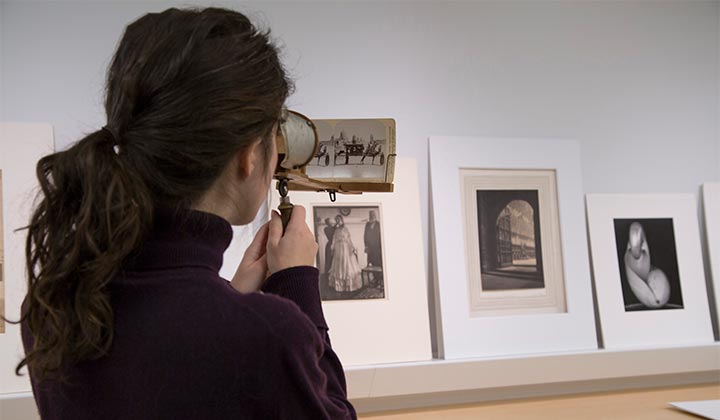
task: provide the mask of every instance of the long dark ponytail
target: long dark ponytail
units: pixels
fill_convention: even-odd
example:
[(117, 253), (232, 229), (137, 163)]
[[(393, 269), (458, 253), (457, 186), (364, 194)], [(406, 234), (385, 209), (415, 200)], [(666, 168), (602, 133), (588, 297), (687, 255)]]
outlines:
[(15, 372), (27, 364), (34, 379), (63, 378), (62, 371), (65, 365), (106, 355), (113, 340), (113, 314), (107, 285), (120, 269), (124, 260), (143, 243), (152, 225), (156, 206), (189, 207), (210, 187), (233, 156), (260, 138), (268, 151), (271, 132), (292, 87), (267, 32), (259, 32), (243, 14), (222, 8), (198, 9), (170, 9), (158, 14), (148, 14), (128, 25), (108, 71), (105, 106), (108, 126), (81, 139), (69, 149), (46, 156), (37, 163), (37, 174), (41, 191), (29, 225), (26, 246), (28, 289), (21, 316), (34, 342)]

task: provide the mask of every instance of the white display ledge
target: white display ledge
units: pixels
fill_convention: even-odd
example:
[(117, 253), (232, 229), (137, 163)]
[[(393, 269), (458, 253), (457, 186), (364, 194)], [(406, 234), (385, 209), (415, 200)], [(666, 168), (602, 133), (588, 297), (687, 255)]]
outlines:
[[(346, 368), (348, 394), (359, 413), (366, 413), (376, 411), (453, 404), (614, 390), (720, 382), (720, 343), (704, 345), (653, 349), (607, 350), (485, 359), (435, 360), (424, 362), (378, 365)], [(36, 416), (31, 392), (0, 395), (0, 413), (23, 413), (23, 415), (9, 418), (32, 419)]]
[(589, 392), (716, 382), (720, 383), (720, 343), (704, 345), (620, 350), (600, 350), (581, 352), (529, 355), (488, 359), (438, 360), (423, 362), (351, 367), (346, 369), (349, 397), (360, 412), (366, 412), (437, 405), (452, 404)]

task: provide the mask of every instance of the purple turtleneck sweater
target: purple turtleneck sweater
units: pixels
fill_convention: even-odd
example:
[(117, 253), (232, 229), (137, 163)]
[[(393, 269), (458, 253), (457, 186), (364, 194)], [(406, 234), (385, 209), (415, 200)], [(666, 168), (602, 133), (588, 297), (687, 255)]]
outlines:
[[(70, 366), (65, 370), (70, 384), (32, 381), (35, 397), (42, 419), (344, 419), (357, 417), (346, 397), (346, 384), (341, 364), (331, 347), (319, 297), (317, 269), (310, 267), (295, 267), (275, 273), (265, 282), (262, 293), (240, 294), (218, 275), (224, 252), (232, 238), (231, 226), (221, 217), (197, 211), (184, 211), (180, 213), (158, 213), (154, 231), (144, 245), (124, 266), (122, 271), (109, 285), (114, 318), (114, 336), (110, 353), (98, 359)], [(26, 349), (31, 346), (32, 338), (23, 324), (23, 338)]]

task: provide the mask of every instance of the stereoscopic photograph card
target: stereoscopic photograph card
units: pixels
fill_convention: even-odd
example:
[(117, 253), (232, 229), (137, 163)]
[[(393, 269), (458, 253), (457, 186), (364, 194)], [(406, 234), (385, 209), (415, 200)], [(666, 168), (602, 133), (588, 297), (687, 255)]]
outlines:
[(319, 139), (318, 148), (316, 154), (306, 168), (306, 172), (309, 177), (320, 180), (332, 182), (346, 181), (376, 183), (391, 183), (393, 179), (393, 165), (388, 165), (389, 160), (394, 162), (396, 150), (396, 125), (394, 119), (317, 119), (313, 121), (317, 129)]
[(588, 227), (590, 238), (594, 282), (604, 347), (610, 349), (675, 345), (688, 345), (708, 343), (714, 339), (710, 317), (698, 222), (696, 198), (693, 194), (589, 194), (586, 198)]

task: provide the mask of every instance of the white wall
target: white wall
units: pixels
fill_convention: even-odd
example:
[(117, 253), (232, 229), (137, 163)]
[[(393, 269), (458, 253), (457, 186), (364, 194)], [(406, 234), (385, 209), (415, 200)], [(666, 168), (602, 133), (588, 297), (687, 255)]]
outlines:
[[(720, 179), (719, 101), (720, 91), (719, 2), (532, 2), (330, 3), (276, 2), (233, 5), (269, 25), (284, 42), (286, 63), (297, 79), (297, 91), (289, 103), (314, 118), (391, 116), (398, 120), (399, 154), (417, 157), (421, 165), (421, 183), (425, 198), (427, 181), (427, 136), (443, 134), (573, 138), (582, 141), (584, 186), (588, 192), (695, 192), (701, 182)], [(62, 147), (103, 125), (102, 88), (105, 68), (126, 23), (145, 12), (162, 10), (170, 3), (88, 2), (5, 2), (3, 7), (0, 119), (15, 121), (48, 121), (56, 127), (57, 144)]]
[[(297, 90), (289, 105), (314, 118), (395, 117), (398, 123), (398, 154), (419, 159), (423, 220), (427, 222), (427, 137), (434, 134), (573, 138), (582, 143), (583, 182), (586, 192), (697, 192), (700, 183), (720, 180), (720, 5), (717, 1), (619, 2), (385, 2), (294, 2), (228, 3), (267, 24), (285, 44), (285, 61), (297, 80)], [(0, 2), (0, 121), (44, 121), (55, 125), (57, 146), (62, 147), (105, 124), (101, 97), (104, 72), (125, 24), (146, 12), (163, 10), (170, 3), (100, 2)]]

